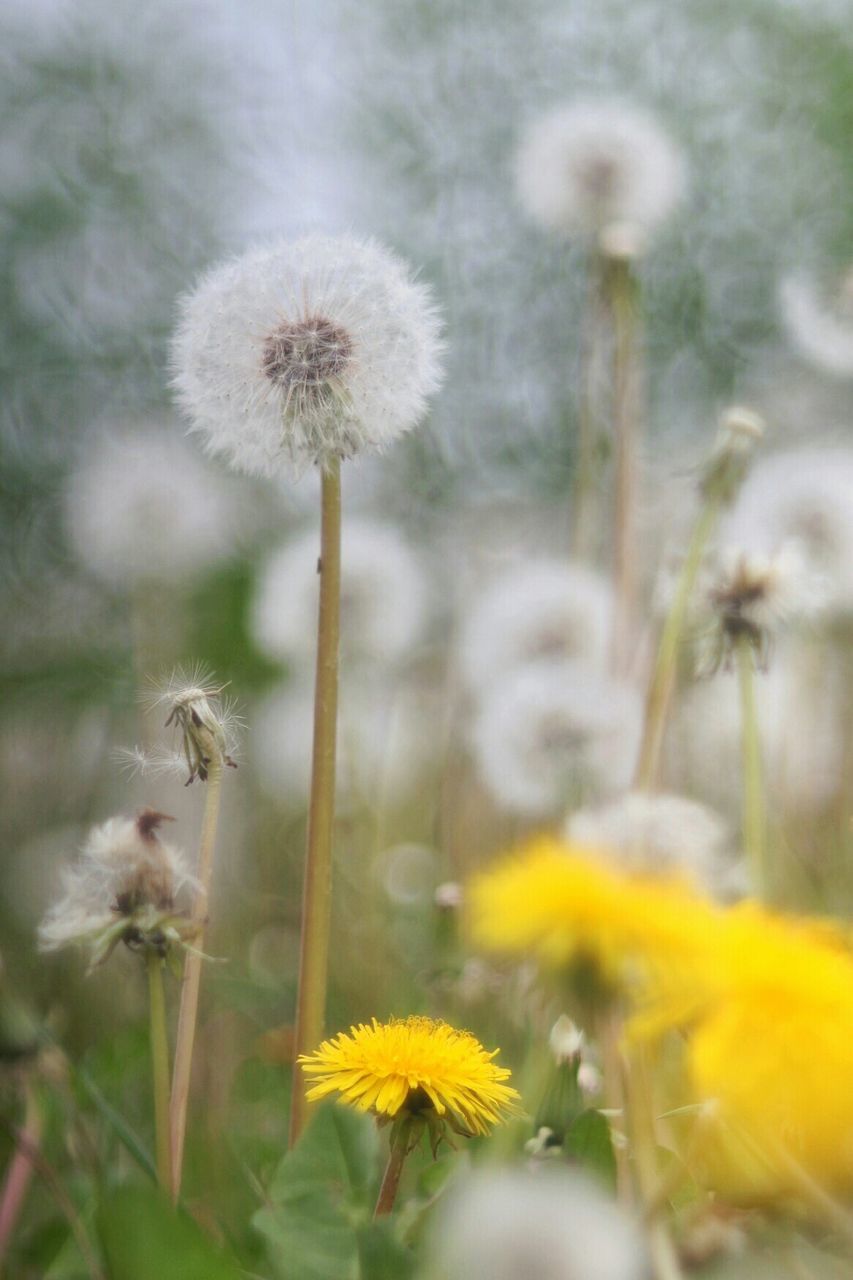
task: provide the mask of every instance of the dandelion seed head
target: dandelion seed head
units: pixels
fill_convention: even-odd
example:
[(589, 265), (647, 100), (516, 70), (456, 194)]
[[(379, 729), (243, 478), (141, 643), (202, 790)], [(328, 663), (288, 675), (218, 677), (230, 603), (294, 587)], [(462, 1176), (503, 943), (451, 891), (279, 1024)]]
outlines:
[[(426, 616), (427, 594), (424, 573), (418, 560), (395, 525), (363, 518), (345, 521), (342, 533), (341, 564), (341, 648), (345, 659), (384, 665), (410, 657), (423, 631)], [(251, 622), (253, 635), (261, 651), (275, 660), (286, 660), (306, 667), (314, 660), (319, 586), (317, 533), (311, 531), (273, 553), (262, 570), (254, 598)]]
[(743, 637), (749, 641), (762, 665), (766, 660), (770, 641), (783, 625), (797, 616), (812, 612), (821, 593), (821, 584), (806, 579), (804, 558), (797, 543), (788, 542), (772, 554), (729, 547), (720, 552), (707, 597), (707, 604), (715, 618), (716, 636), (710, 631), (706, 636), (706, 646), (718, 645), (718, 657), (709, 654), (711, 671), (719, 665), (719, 656), (727, 655)]
[(236, 530), (236, 510), (225, 484), (181, 439), (154, 422), (148, 427), (102, 435), (69, 478), (66, 494), (67, 523), (76, 552), (93, 574), (115, 586), (127, 586), (140, 579), (180, 582), (203, 571), (229, 554), (233, 547)]
[(211, 764), (236, 768), (235, 758), (238, 732), (243, 726), (242, 718), (237, 714), (234, 702), (220, 698), (225, 686), (215, 684), (206, 668), (198, 665), (187, 669), (178, 668), (162, 679), (152, 679), (142, 696), (151, 711), (160, 706), (169, 709), (165, 727), (174, 726), (180, 735), (184, 761), (189, 771), (187, 786), (197, 777), (206, 782)]
[(496, 801), (502, 808), (532, 817), (556, 816), (578, 797), (608, 795), (626, 788), (630, 780), (638, 753), (643, 703), (634, 687), (612, 680), (579, 663), (545, 663), (516, 669), (494, 688), (483, 702), (473, 725), (472, 744), (479, 774)]
[(566, 565), (557, 561), (534, 560), (510, 569), (484, 589), (462, 621), (457, 655), (463, 678), (470, 691), (483, 696), (517, 667), (562, 660), (583, 662), (602, 669), (609, 649), (613, 610), (612, 592), (606, 580), (595, 571), (579, 565)]
[(799, 272), (787, 276), (779, 286), (779, 299), (782, 321), (790, 339), (805, 357), (822, 370), (838, 377), (850, 377), (853, 373), (853, 271), (849, 271), (843, 278), (834, 298), (823, 294), (815, 281), (807, 274)]
[(601, 1190), (578, 1173), (549, 1166), (530, 1172), (491, 1169), (475, 1172), (448, 1201), (434, 1227), (431, 1242), (434, 1269), (428, 1272), (438, 1280), (467, 1280), (474, 1276), (486, 1276), (493, 1280), (597, 1280), (640, 1280), (645, 1273), (645, 1251), (637, 1228)]
[(822, 604), (827, 613), (849, 613), (853, 605), (853, 450), (828, 446), (789, 450), (767, 458), (754, 467), (721, 530), (721, 539), (750, 551), (771, 555), (788, 542), (795, 542), (804, 560), (804, 578), (820, 585), (821, 598), (811, 605)]
[(728, 829), (724, 820), (705, 805), (678, 795), (661, 793), (631, 792), (600, 807), (578, 810), (567, 819), (565, 830), (566, 838), (600, 851), (602, 855), (627, 870), (653, 874), (683, 874), (710, 892), (726, 897), (731, 892), (736, 871), (728, 846)]
[(642, 235), (665, 219), (680, 197), (684, 187), (684, 167), (678, 151), (653, 117), (635, 106), (612, 101), (585, 101), (565, 105), (540, 118), (530, 129), (517, 155), (516, 176), (520, 197), (530, 217), (547, 228), (564, 234), (605, 232), (605, 249), (609, 241), (619, 256), (632, 256), (642, 248)]
[(209, 450), (250, 474), (271, 475), (284, 470), (298, 475), (306, 466), (383, 448), (423, 419), (429, 396), (440, 383), (440, 322), (428, 288), (414, 281), (403, 262), (373, 241), (316, 235), (252, 250), (211, 270), (184, 299), (172, 351), (174, 383), (180, 405)]

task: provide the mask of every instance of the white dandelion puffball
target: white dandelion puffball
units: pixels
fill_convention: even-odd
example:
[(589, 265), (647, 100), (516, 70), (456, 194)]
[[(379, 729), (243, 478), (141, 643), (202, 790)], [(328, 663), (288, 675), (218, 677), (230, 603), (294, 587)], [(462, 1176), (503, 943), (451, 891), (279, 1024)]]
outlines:
[(568, 817), (565, 828), (567, 838), (601, 852), (623, 868), (633, 871), (666, 874), (674, 872), (687, 875), (710, 892), (727, 894), (731, 886), (734, 869), (728, 846), (727, 824), (720, 816), (704, 805), (679, 795), (661, 793), (631, 792), (599, 807), (579, 810)]
[(565, 104), (533, 123), (518, 153), (516, 164), (517, 187), (523, 204), (530, 217), (549, 229), (567, 234), (582, 232), (599, 233), (620, 223), (640, 234), (664, 220), (680, 198), (686, 181), (680, 153), (654, 118), (634, 105), (604, 100)]
[[(430, 713), (416, 693), (406, 690), (394, 693), (385, 682), (361, 681), (341, 685), (337, 735), (337, 789), (340, 806), (372, 806), (395, 802), (417, 784), (419, 770), (428, 762), (433, 734), (430, 724)], [(262, 790), (272, 799), (295, 809), (307, 805), (310, 784), (314, 715), (313, 687), (307, 679), (274, 689), (257, 707), (252, 717), (251, 758)]]
[(76, 861), (63, 871), (63, 895), (50, 910), (39, 928), (39, 946), (46, 951), (93, 940), (97, 934), (113, 925), (120, 916), (131, 916), (139, 907), (148, 906), (161, 911), (172, 911), (181, 888), (192, 882), (183, 854), (176, 848), (160, 840), (158, 830), (165, 816), (145, 809), (135, 820), (117, 816), (92, 829)]
[(538, 662), (579, 661), (603, 669), (609, 652), (613, 610), (612, 591), (607, 581), (593, 569), (546, 560), (517, 565), (489, 585), (474, 602), (462, 624), (458, 650), (459, 663), (465, 684), (474, 694), (483, 695), (513, 669)]
[(210, 270), (182, 301), (181, 316), (173, 341), (172, 360), (178, 401), (210, 452), (225, 457), (235, 468), (257, 475), (272, 475), (284, 469), (298, 474), (308, 465), (352, 456), (366, 449), (379, 450), (416, 425), (426, 412), (427, 398), (440, 385), (440, 322), (429, 288), (414, 281), (405, 263), (373, 241), (314, 235), (253, 249)]
[(642, 701), (636, 690), (579, 663), (556, 663), (520, 668), (506, 677), (482, 703), (472, 731), (474, 757), (481, 779), (501, 807), (533, 818), (559, 814), (580, 797), (608, 795), (625, 789), (630, 781), (638, 753), (642, 721)]
[[(344, 657), (384, 665), (409, 655), (422, 634), (426, 613), (426, 586), (420, 563), (395, 526), (366, 519), (354, 519), (343, 522), (341, 554), (341, 646)], [(252, 608), (251, 629), (258, 648), (269, 657), (305, 665), (313, 662), (316, 640), (319, 582), (317, 567), (319, 546), (317, 532), (311, 531), (273, 553), (261, 571)]]
[(804, 356), (823, 371), (842, 377), (853, 376), (853, 268), (843, 280), (835, 300), (823, 295), (812, 278), (802, 273), (795, 273), (785, 278), (779, 286), (779, 301), (782, 320), (789, 338)]
[(819, 582), (826, 610), (846, 613), (853, 610), (853, 448), (827, 446), (789, 450), (758, 462), (747, 479), (735, 505), (722, 526), (721, 538), (749, 550), (771, 554), (791, 539), (795, 541), (804, 558), (806, 577)]
[(804, 616), (812, 612), (822, 597), (821, 583), (807, 577), (804, 558), (797, 543), (790, 540), (773, 552), (751, 551), (731, 546), (724, 547), (718, 554), (710, 582), (706, 603), (727, 635), (734, 641), (745, 632), (757, 640), (762, 636), (769, 636), (797, 616)]
[(646, 1274), (644, 1246), (636, 1226), (597, 1186), (575, 1171), (547, 1168), (534, 1172), (489, 1169), (475, 1172), (449, 1197), (431, 1233), (429, 1280), (467, 1280), (481, 1276), (496, 1280), (640, 1280)]
[(71, 540), (82, 561), (100, 578), (116, 586), (144, 578), (165, 581), (181, 581), (212, 565), (232, 551), (235, 531), (235, 508), (225, 483), (178, 437), (156, 427), (101, 438), (69, 479), (66, 495), (66, 517)]

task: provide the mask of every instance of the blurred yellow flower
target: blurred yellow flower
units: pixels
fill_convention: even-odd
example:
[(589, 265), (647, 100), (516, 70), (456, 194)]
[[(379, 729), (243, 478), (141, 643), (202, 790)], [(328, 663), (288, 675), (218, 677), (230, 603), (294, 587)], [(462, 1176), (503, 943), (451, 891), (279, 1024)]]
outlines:
[(312, 1054), (299, 1059), (305, 1074), (318, 1080), (306, 1093), (310, 1102), (337, 1093), (345, 1104), (391, 1119), (404, 1110), (431, 1120), (446, 1120), (455, 1131), (468, 1136), (487, 1133), (489, 1128), (517, 1111), (519, 1093), (506, 1083), (511, 1071), (492, 1062), (499, 1050), (489, 1052), (469, 1033), (425, 1017), (413, 1016), (381, 1025), (375, 1018), (370, 1025), (360, 1024), (326, 1041)]
[(722, 914), (679, 877), (627, 873), (606, 862), (594, 850), (542, 835), (498, 866), (475, 877), (469, 890), (469, 922), (475, 943), (491, 950), (530, 953), (551, 969), (591, 963), (605, 980), (619, 983), (647, 969), (679, 964), (695, 951), (706, 952)]

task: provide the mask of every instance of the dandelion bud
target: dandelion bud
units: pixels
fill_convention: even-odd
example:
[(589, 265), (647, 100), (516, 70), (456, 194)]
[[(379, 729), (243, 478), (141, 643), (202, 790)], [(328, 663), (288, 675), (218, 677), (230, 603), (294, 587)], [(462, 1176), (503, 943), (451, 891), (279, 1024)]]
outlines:
[(439, 319), (428, 288), (415, 282), (402, 262), (373, 241), (316, 235), (250, 251), (211, 270), (185, 299), (173, 344), (174, 381), (180, 403), (210, 452), (225, 457), (236, 469), (270, 476), (284, 469), (298, 473), (310, 464), (325, 465), (335, 458), (348, 458), (367, 449), (379, 450), (415, 425), (424, 416), (428, 397), (440, 383)]
[(551, 1030), (549, 1037), (549, 1046), (557, 1064), (567, 1062), (580, 1056), (584, 1043), (584, 1034), (567, 1015), (563, 1014), (557, 1020)]
[(447, 881), (438, 885), (434, 892), (434, 902), (436, 907), (444, 911), (457, 911), (463, 905), (463, 888), (457, 881)]
[(735, 405), (721, 416), (717, 438), (701, 483), (701, 489), (706, 498), (715, 497), (727, 504), (734, 499), (744, 479), (750, 464), (754, 447), (763, 438), (766, 428), (762, 418), (748, 409)]
[(189, 772), (186, 785), (191, 784), (197, 776), (202, 782), (207, 780), (211, 764), (236, 768), (232, 755), (234, 748), (234, 732), (238, 721), (231, 706), (220, 703), (221, 686), (213, 686), (205, 672), (200, 670), (188, 673), (178, 670), (161, 685), (155, 685), (153, 694), (149, 700), (152, 707), (165, 706), (169, 709), (165, 727), (176, 726), (180, 734), (182, 750)]
[(643, 233), (663, 221), (677, 202), (685, 185), (681, 156), (655, 120), (639, 108), (616, 102), (577, 102), (557, 109), (534, 123), (522, 145), (517, 158), (516, 175), (520, 198), (531, 217), (547, 228), (566, 234), (589, 232), (600, 234), (603, 249), (620, 257), (632, 257), (641, 250)]
[(175, 903), (181, 890), (191, 879), (181, 852), (160, 840), (159, 829), (168, 816), (146, 808), (134, 819), (116, 817), (92, 829), (78, 859), (63, 875), (64, 895), (47, 914), (39, 929), (39, 945), (44, 950), (56, 950), (75, 943), (90, 947), (90, 969), (104, 962), (122, 940), (132, 950), (153, 950), (164, 957), (172, 946), (184, 944), (197, 930)]

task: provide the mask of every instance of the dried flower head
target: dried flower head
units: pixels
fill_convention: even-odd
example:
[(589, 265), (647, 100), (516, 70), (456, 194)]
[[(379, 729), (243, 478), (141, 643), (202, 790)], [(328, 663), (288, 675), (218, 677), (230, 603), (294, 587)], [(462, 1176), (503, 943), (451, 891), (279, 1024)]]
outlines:
[(484, 696), (517, 667), (560, 661), (580, 661), (602, 669), (609, 653), (613, 608), (612, 592), (606, 580), (593, 570), (579, 565), (566, 565), (558, 561), (536, 560), (511, 568), (489, 585), (475, 601), (462, 623), (458, 654), (463, 677), (470, 690)]
[(428, 288), (413, 281), (406, 265), (373, 241), (317, 235), (252, 250), (211, 270), (185, 299), (173, 346), (174, 381), (179, 402), (211, 452), (221, 455), (240, 470), (265, 475), (352, 456), (366, 449), (380, 449), (416, 425), (425, 413), (427, 399), (440, 383), (439, 319)]
[(624, 256), (625, 226), (634, 229), (630, 242), (632, 253), (640, 248), (640, 236), (666, 218), (681, 196), (684, 184), (683, 164), (678, 151), (653, 117), (633, 105), (604, 100), (578, 102), (563, 106), (534, 122), (517, 156), (516, 174), (519, 193), (529, 215), (547, 228), (566, 234), (606, 232), (604, 248), (613, 237), (612, 226), (617, 223), (623, 227), (618, 238), (619, 256)]
[(633, 1222), (595, 1185), (580, 1174), (550, 1165), (546, 1168), (539, 1167), (534, 1171), (482, 1169), (466, 1180), (453, 1197), (448, 1197), (432, 1233), (430, 1280), (468, 1280), (479, 1275), (494, 1280), (632, 1280), (639, 1280), (647, 1273), (642, 1239)]
[(727, 847), (726, 822), (706, 806), (681, 796), (659, 793), (631, 792), (601, 807), (578, 810), (566, 822), (566, 838), (600, 851), (603, 856), (626, 869), (650, 874), (685, 875), (710, 892), (728, 897), (736, 883), (736, 868)]
[(85, 564), (100, 578), (124, 587), (142, 578), (164, 581), (180, 580), (198, 572), (224, 557), (233, 546), (234, 509), (221, 480), (180, 440), (153, 425), (148, 429), (102, 437), (70, 478), (67, 493), (67, 518), (72, 541)]
[(814, 280), (805, 273), (795, 273), (785, 278), (780, 285), (779, 298), (783, 323), (791, 340), (807, 358), (824, 371), (843, 377), (853, 375), (853, 268), (844, 274), (833, 296), (823, 293)]
[(90, 969), (104, 962), (121, 941), (132, 949), (153, 950), (164, 957), (172, 946), (185, 945), (194, 935), (198, 927), (189, 921), (176, 904), (181, 888), (191, 880), (181, 852), (159, 839), (159, 828), (168, 816), (146, 808), (134, 819), (116, 817), (92, 829), (77, 861), (63, 873), (64, 895), (50, 910), (39, 929), (39, 946), (44, 950), (55, 950), (72, 944), (87, 945), (91, 950)]
[[(426, 587), (419, 562), (395, 525), (361, 518), (345, 521), (342, 532), (341, 599), (342, 641), (344, 658), (386, 664), (410, 655), (421, 634), (426, 612)], [(316, 642), (318, 596), (317, 537), (313, 531), (273, 553), (261, 572), (252, 611), (252, 632), (259, 647), (266, 655), (305, 666), (313, 661)]]
[(749, 468), (755, 447), (761, 440), (765, 432), (765, 424), (761, 417), (747, 408), (733, 406), (721, 416), (716, 441), (702, 479), (701, 490), (704, 496), (717, 498), (729, 504), (735, 497)]
[(752, 471), (721, 531), (727, 541), (744, 549), (771, 554), (789, 541), (795, 541), (803, 558), (808, 579), (819, 580), (824, 593), (823, 606), (830, 613), (849, 613), (853, 606), (853, 450), (842, 447), (819, 446), (781, 452), (760, 462)]
[(370, 1025), (361, 1024), (326, 1041), (312, 1054), (299, 1058), (305, 1075), (316, 1080), (306, 1095), (312, 1102), (336, 1093), (341, 1101), (361, 1111), (371, 1111), (382, 1120), (392, 1120), (405, 1110), (428, 1125), (434, 1151), (447, 1126), (464, 1137), (482, 1134), (518, 1110), (519, 1095), (508, 1083), (510, 1071), (493, 1063), (498, 1050), (489, 1052), (469, 1033), (425, 1017), (414, 1016), (381, 1024), (374, 1018)]
[(230, 704), (222, 702), (220, 697), (225, 686), (213, 685), (209, 674), (202, 667), (189, 671), (178, 669), (162, 682), (152, 682), (152, 692), (144, 697), (150, 708), (167, 707), (169, 712), (165, 727), (175, 726), (180, 734), (183, 755), (189, 770), (188, 786), (197, 778), (207, 782), (210, 766), (237, 768), (233, 758), (235, 733), (239, 720)]
[(581, 796), (611, 794), (627, 787), (635, 765), (641, 729), (642, 703), (633, 687), (610, 679), (579, 663), (547, 663), (516, 669), (484, 699), (472, 730), (472, 743), (479, 774), (497, 802), (508, 810), (537, 817), (559, 814)]

